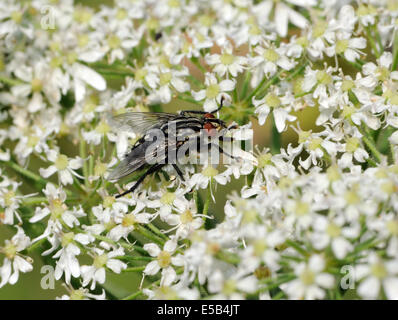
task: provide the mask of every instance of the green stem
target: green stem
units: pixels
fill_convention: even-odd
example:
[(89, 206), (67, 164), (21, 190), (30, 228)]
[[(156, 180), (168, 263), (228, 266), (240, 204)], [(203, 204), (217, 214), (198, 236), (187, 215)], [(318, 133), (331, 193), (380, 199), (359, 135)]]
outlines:
[[(123, 300), (133, 300), (137, 298), (139, 296), (143, 294), (143, 292), (144, 291), (140, 290), (136, 292), (135, 293), (128, 296), (122, 299)], [(160, 281), (159, 282), (160, 284)]]
[(97, 72), (102, 73), (106, 73), (118, 75), (122, 75), (133, 76), (133, 70), (123, 67), (124, 66), (111, 65), (105, 64), (107, 63), (95, 62), (97, 63), (88, 64), (86, 64), (97, 71)]
[[(143, 294), (143, 290), (140, 290), (122, 299), (123, 300), (133, 300), (137, 298), (139, 296)], [(150, 286), (155, 287), (159, 285), (161, 281), (161, 279), (159, 279), (152, 283)], [(183, 272), (183, 268), (176, 270), (177, 275), (178, 274), (181, 274)]]
[(117, 72), (116, 70), (112, 71), (105, 70), (101, 69), (95, 69), (96, 71), (97, 72), (103, 75), (110, 76), (120, 77), (133, 76), (133, 73), (131, 72)]
[(80, 182), (75, 175), (71, 175), (73, 176), (73, 181), (74, 181), (73, 185), (81, 192), (85, 194), (87, 193), (87, 192), (81, 184)]
[(27, 178), (32, 180), (35, 182), (44, 186), (47, 184), (47, 183), (48, 182), (38, 175), (28, 170), (23, 168), (17, 164), (11, 161), (7, 161), (3, 162), (0, 162), (5, 164), (15, 171)]
[(198, 101), (197, 101), (191, 97), (182, 95), (183, 94), (180, 94), (176, 97), (180, 100), (188, 102), (194, 104), (199, 105), (201, 106), (202, 104)]
[(303, 62), (303, 61), (299, 63), (300, 67), (294, 70), (286, 79), (286, 81), (289, 81), (293, 79), (302, 72), (303, 72), (308, 64), (308, 61)]
[(149, 231), (149, 230), (142, 226), (137, 224), (135, 227), (136, 231), (137, 231), (142, 235), (148, 239), (157, 243), (163, 245), (165, 241), (163, 238), (161, 238), (153, 233)]
[(398, 32), (396, 31), (394, 39), (393, 50), (393, 58), (392, 69), (390, 70), (395, 71), (397, 69), (398, 63)]
[(272, 154), (276, 154), (280, 152), (281, 146), (281, 136), (277, 129), (274, 116), (272, 112), (272, 119), (271, 138), (271, 152)]
[(153, 232), (158, 236), (162, 238), (167, 241), (168, 240), (169, 240), (168, 236), (161, 232), (156, 226), (151, 223), (148, 223), (147, 225), (149, 229)]
[(233, 91), (233, 100), (236, 102), (238, 102), (239, 98), (238, 97), (238, 93), (236, 85), (235, 88)]
[(293, 248), (304, 256), (307, 256), (308, 255), (307, 251), (300, 246), (300, 245), (295, 242), (291, 240), (287, 240), (286, 243), (289, 246)]
[[(203, 215), (207, 215), (208, 213), (210, 203), (211, 195), (211, 184), (210, 182), (207, 190), (207, 195), (206, 200), (204, 204), (203, 211)], [(203, 217), (203, 220), (205, 220), (205, 217)]]
[(255, 96), (257, 93), (261, 88), (266, 81), (267, 79), (264, 75), (264, 77), (261, 81), (257, 86), (244, 101), (246, 103), (250, 103), (253, 96)]
[(140, 266), (138, 267), (132, 267), (124, 269), (123, 272), (140, 272), (144, 271), (146, 266)]
[(194, 57), (192, 57), (191, 60), (198, 68), (204, 75), (205, 73), (206, 75), (207, 71), (204, 66), (203, 67), (198, 58)]
[(230, 264), (237, 265), (241, 262), (241, 260), (238, 255), (233, 253), (224, 251), (219, 251), (216, 256), (217, 258), (226, 262)]
[(193, 198), (195, 202), (196, 206), (197, 212), (203, 212), (203, 202), (197, 190), (194, 190), (193, 194)]
[(305, 92), (299, 93), (294, 96), (295, 98), (299, 98), (305, 96), (314, 92), (314, 89), (311, 90), (307, 92)]
[(249, 71), (247, 71), (245, 75), (245, 79), (242, 87), (241, 93), (241, 97), (244, 98), (246, 97), (248, 88), (249, 87), (249, 83), (251, 78), (251, 72)]
[(39, 240), (30, 245), (27, 249), (28, 254), (29, 253), (33, 252), (33, 251), (47, 240), (47, 238), (43, 238)]
[(365, 144), (368, 148), (374, 157), (377, 162), (380, 163), (382, 159), (382, 155), (378, 150), (373, 140), (373, 139), (367, 131), (363, 128), (359, 127), (359, 130), (363, 136), (363, 140)]
[(88, 173), (88, 164), (86, 160), (87, 156), (86, 148), (86, 144), (85, 141), (82, 136), (81, 133), (79, 133), (80, 137), (80, 147), (79, 145), (80, 152), (80, 156), (83, 160), (83, 174), (85, 178), (85, 185), (87, 189), (89, 188)]
[(89, 168), (88, 175), (91, 176), (93, 175), (94, 169), (94, 147), (91, 143), (90, 145), (90, 149), (89, 160)]
[(285, 70), (281, 70), (267, 82), (262, 90), (259, 95), (260, 99), (264, 97), (268, 90), (271, 85), (278, 83), (281, 79), (280, 80), (280, 76), (284, 71)]
[(147, 256), (123, 256), (119, 257), (116, 257), (122, 260), (133, 261), (151, 261), (155, 259), (155, 258)]
[[(103, 241), (116, 246), (120, 246), (130, 251), (136, 251), (147, 256), (148, 254), (146, 250), (145, 250), (141, 247), (122, 241), (117, 241), (117, 242), (111, 239), (104, 236), (93, 234), (91, 235), (95, 236), (93, 237), (101, 241)], [(82, 232), (84, 232), (83, 229)]]
[(373, 52), (377, 59), (378, 58), (380, 57), (380, 53), (377, 47), (377, 45), (372, 34), (371, 33), (370, 27), (364, 27), (367, 37), (367, 38), (369, 42)]
[(198, 79), (195, 77), (191, 75), (188, 75), (187, 78), (191, 80), (198, 88), (204, 88), (204, 86), (202, 82)]
[(262, 292), (267, 291), (274, 289), (278, 287), (282, 284), (290, 281), (296, 278), (296, 275), (291, 274), (287, 274), (278, 278), (273, 282), (269, 285), (265, 287), (259, 289), (258, 292)]
[(48, 199), (45, 197), (28, 197), (30, 198), (25, 198), (22, 200), (24, 205), (34, 205), (44, 203), (48, 203)]
[(396, 158), (393, 144), (390, 144), (390, 150), (389, 148), (391, 160), (391, 164), (395, 164), (397, 163), (397, 159)]
[(10, 78), (2, 76), (0, 76), (0, 82), (2, 82), (9, 85), (19, 85), (25, 83), (19, 80)]
[(380, 54), (381, 56), (384, 52), (384, 47), (381, 40), (381, 37), (376, 26), (376, 24), (373, 24), (371, 27), (375, 36), (380, 49)]
[(285, 293), (282, 291), (280, 291), (271, 298), (274, 300), (279, 300), (285, 296)]

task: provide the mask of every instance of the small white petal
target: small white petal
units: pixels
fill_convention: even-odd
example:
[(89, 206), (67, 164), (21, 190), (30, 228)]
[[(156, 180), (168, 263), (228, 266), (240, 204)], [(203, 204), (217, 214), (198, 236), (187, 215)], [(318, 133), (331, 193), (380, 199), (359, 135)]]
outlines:
[(161, 250), (156, 244), (152, 243), (148, 243), (143, 246), (144, 250), (145, 250), (153, 257), (157, 257), (161, 251)]

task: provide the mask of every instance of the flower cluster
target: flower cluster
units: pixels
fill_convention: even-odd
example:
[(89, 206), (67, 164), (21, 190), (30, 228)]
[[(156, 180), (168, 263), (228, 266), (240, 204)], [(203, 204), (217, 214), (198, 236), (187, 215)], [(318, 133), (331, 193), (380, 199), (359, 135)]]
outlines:
[[(0, 239), (0, 287), (17, 283), (20, 272), (29, 272), (36, 266), (30, 255), (36, 252), (54, 267), (54, 279), (65, 284), (68, 292), (59, 299), (103, 299), (110, 298), (143, 299), (398, 299), (398, 36), (397, 29), (398, 3), (393, 0), (275, 0), (197, 1), (175, 0), (115, 1), (114, 6), (87, 7), (74, 2), (39, 0), (25, 1), (4, 0), (0, 5), (0, 228), (13, 231), (11, 239)], [(258, 146), (220, 164), (182, 164), (180, 177), (170, 164), (144, 179), (140, 187), (130, 194), (114, 198), (132, 186), (142, 173), (136, 172), (114, 184), (108, 181), (109, 170), (122, 160), (142, 134), (139, 122), (136, 131), (112, 127), (109, 117), (132, 111), (172, 112), (178, 109), (216, 110), (222, 102), (225, 106), (217, 113), (223, 121), (240, 124), (233, 134), (234, 140), (254, 139)], [(139, 287), (128, 295), (107, 291), (108, 274), (126, 272), (139, 279)], [(230, 190), (224, 203), (219, 188)], [(287, 130), (294, 133), (287, 142)]]

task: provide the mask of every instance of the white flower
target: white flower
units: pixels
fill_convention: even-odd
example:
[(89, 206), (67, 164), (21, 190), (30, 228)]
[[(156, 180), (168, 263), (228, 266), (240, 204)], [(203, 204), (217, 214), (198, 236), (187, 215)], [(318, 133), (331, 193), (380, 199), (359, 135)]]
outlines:
[(209, 282), (208, 289), (210, 293), (215, 294), (214, 299), (221, 300), (230, 299), (235, 300), (240, 299), (244, 299), (244, 293), (251, 293), (255, 291), (257, 287), (257, 280), (255, 276), (248, 274), (246, 274), (240, 270), (235, 271), (230, 277), (226, 277), (226, 271), (216, 270), (209, 276)]
[(25, 83), (13, 86), (10, 91), (16, 96), (21, 97), (26, 97), (30, 96), (28, 105), (27, 107), (30, 112), (36, 112), (46, 107), (46, 99), (54, 106), (56, 107), (61, 98), (60, 89), (52, 79), (53, 75), (51, 70), (45, 61), (38, 61), (32, 66), (21, 65), (15, 71), (15, 75), (20, 79), (24, 81)]
[(325, 70), (313, 70), (309, 67), (307, 67), (305, 72), (305, 76), (302, 85), (302, 91), (307, 92), (313, 91), (312, 95), (314, 99), (315, 98), (320, 98), (320, 100), (329, 98), (329, 93), (334, 91), (334, 80), (339, 78), (332, 75), (335, 68), (329, 67)]
[(76, 102), (82, 101), (86, 95), (86, 85), (89, 85), (99, 91), (104, 91), (106, 88), (106, 82), (104, 78), (98, 73), (92, 69), (82, 64), (75, 62), (73, 65), (65, 67), (67, 71), (73, 79), (73, 85), (72, 87), (74, 90)]
[(163, 220), (169, 225), (174, 227), (167, 231), (169, 232), (175, 230), (175, 234), (177, 239), (184, 239), (190, 236), (195, 230), (200, 228), (204, 224), (203, 218), (204, 216), (196, 212), (196, 205), (193, 201), (189, 201), (183, 198), (177, 210), (178, 214), (168, 214)]
[(150, 256), (156, 259), (147, 264), (143, 273), (146, 275), (153, 275), (157, 274), (162, 269), (161, 285), (168, 286), (174, 282), (177, 278), (177, 274), (172, 265), (179, 266), (183, 266), (183, 259), (178, 255), (173, 257), (177, 244), (175, 240), (169, 240), (164, 244), (163, 251), (157, 245), (153, 243), (149, 243), (145, 244), (143, 248), (150, 254)]
[[(152, 208), (157, 209), (157, 213), (163, 221), (167, 220), (169, 215), (175, 210), (180, 210), (184, 207), (185, 201), (185, 194), (189, 191), (185, 188), (178, 188), (174, 191), (170, 191), (163, 188), (157, 192), (150, 193), (155, 198), (148, 206)], [(167, 188), (173, 188), (173, 182), (171, 185), (167, 186)]]
[(365, 299), (375, 299), (379, 297), (381, 288), (383, 288), (388, 299), (394, 300), (398, 300), (398, 260), (389, 260), (385, 261), (378, 257), (375, 252), (371, 252), (366, 259), (366, 263), (362, 263), (356, 266), (355, 271), (356, 280), (360, 282), (357, 291), (359, 295)]
[(48, 216), (51, 216), (47, 223), (47, 226), (43, 234), (32, 240), (35, 242), (41, 239), (46, 238), (53, 246), (45, 252), (47, 254), (56, 249), (60, 243), (59, 235), (63, 228), (62, 224), (65, 223), (70, 229), (81, 224), (78, 219), (86, 215), (82, 208), (77, 208), (75, 207), (71, 209), (65, 204), (66, 194), (61, 188), (57, 189), (53, 184), (47, 183), (46, 187), (43, 191), (48, 200), (48, 204), (43, 207), (37, 206), (34, 214), (29, 220), (30, 223), (35, 223), (43, 219)]
[(184, 287), (180, 282), (171, 286), (166, 286), (156, 287), (152, 289), (147, 288), (143, 289), (143, 293), (147, 296), (149, 300), (172, 300), (176, 299), (191, 300), (198, 300), (200, 297), (199, 291), (196, 287), (192, 288)]
[[(24, 132), (20, 129), (17, 129), (20, 135), (18, 138), (19, 141), (14, 150), (14, 152), (17, 156), (20, 161), (22, 162), (28, 158), (30, 154), (35, 153), (41, 154), (43, 152), (47, 151), (49, 148), (47, 144), (47, 140), (50, 133), (42, 128), (36, 125), (32, 126), (34, 127), (29, 128), (29, 132)], [(11, 139), (16, 139), (17, 137), (12, 137), (11, 135)]]
[(243, 72), (245, 66), (247, 62), (247, 58), (246, 57), (234, 55), (233, 50), (231, 46), (226, 46), (220, 54), (216, 54), (206, 55), (205, 59), (208, 65), (215, 65), (213, 70), (221, 77), (227, 74), (233, 75), (231, 76), (236, 78), (239, 73)]
[(206, 73), (205, 78), (205, 83), (206, 89), (201, 90), (197, 92), (192, 91), (193, 98), (198, 101), (206, 99), (205, 100), (203, 107), (205, 111), (210, 112), (216, 110), (221, 101), (222, 96), (223, 98), (229, 101), (231, 100), (230, 96), (225, 93), (234, 90), (235, 86), (235, 82), (231, 80), (223, 80), (218, 82), (216, 77), (210, 73)]
[(47, 153), (47, 159), (55, 164), (53, 164), (46, 169), (39, 168), (40, 175), (46, 178), (57, 172), (59, 179), (60, 183), (64, 185), (71, 184), (73, 183), (73, 175), (83, 179), (84, 178), (74, 171), (81, 168), (84, 160), (79, 157), (75, 157), (74, 159), (69, 159), (66, 155), (62, 154), (55, 150), (48, 150)]
[(389, 141), (393, 144), (396, 145), (398, 145), (398, 131), (396, 131), (389, 137)]
[(361, 145), (360, 134), (356, 134), (355, 136), (346, 138), (346, 142), (344, 145), (344, 150), (345, 152), (338, 161), (338, 165), (342, 168), (344, 168), (351, 167), (353, 163), (353, 157), (356, 161), (361, 162), (365, 162), (368, 157), (369, 159), (369, 155), (367, 152)]
[(323, 299), (325, 296), (325, 289), (331, 289), (334, 283), (334, 279), (332, 275), (322, 271), (325, 269), (325, 260), (319, 255), (312, 255), (309, 259), (308, 263), (303, 262), (298, 264), (295, 268), (295, 273), (298, 279), (282, 284), (281, 289), (286, 292), (286, 293), (290, 299)]
[(128, 235), (136, 228), (136, 224), (144, 224), (149, 223), (153, 216), (154, 215), (143, 211), (145, 207), (142, 203), (138, 203), (136, 207), (132, 212), (128, 212), (127, 206), (123, 206), (121, 203), (118, 207), (114, 206), (113, 211), (113, 221), (117, 224), (109, 232), (109, 237), (113, 240), (117, 241), (122, 238), (127, 239)]
[[(101, 34), (103, 37), (101, 45), (102, 47), (100, 51), (108, 53), (109, 57), (107, 61), (111, 64), (118, 60), (124, 59), (130, 50), (138, 45), (145, 30), (144, 26), (136, 27), (132, 25), (133, 22), (127, 16), (127, 12), (123, 9), (121, 10), (114, 10), (115, 13), (121, 15), (117, 18), (113, 17), (109, 17), (110, 22), (102, 20), (97, 21)], [(126, 15), (125, 19), (122, 15)], [(134, 28), (134, 32), (130, 31)]]
[(346, 32), (336, 32), (336, 37), (333, 41), (333, 45), (325, 50), (328, 56), (332, 56), (342, 54), (348, 61), (353, 62), (360, 58), (360, 53), (363, 53), (359, 49), (366, 49), (366, 39), (361, 37), (355, 38), (351, 38), (351, 34)]
[(261, 6), (256, 8), (257, 10), (261, 10), (262, 14), (260, 15), (268, 19), (272, 11), (274, 15), (273, 21), (277, 32), (281, 37), (285, 37), (288, 32), (288, 26), (289, 22), (300, 28), (304, 29), (308, 24), (308, 20), (290, 6), (291, 5), (295, 5), (304, 7), (309, 6), (316, 5), (316, 0), (295, 0), (277, 1), (270, 0), (262, 2)]
[(253, 75), (251, 81), (251, 87), (257, 86), (264, 77), (270, 77), (275, 75), (278, 70), (278, 67), (286, 71), (290, 70), (295, 66), (295, 62), (289, 59), (286, 54), (288, 47), (282, 45), (278, 48), (274, 48), (271, 44), (264, 42), (264, 46), (258, 46), (254, 48), (255, 56), (250, 59), (250, 65), (254, 68)]
[(276, 127), (279, 132), (283, 132), (286, 128), (286, 122), (289, 121), (290, 122), (295, 120), (296, 116), (289, 114), (293, 110), (291, 105), (292, 101), (292, 97), (288, 95), (281, 97), (275, 92), (269, 92), (266, 96), (259, 100), (256, 100), (254, 96), (252, 99), (252, 103), (256, 108), (255, 112), (258, 113), (259, 122), (260, 126), (264, 124), (271, 110), (274, 117)]
[(185, 92), (190, 90), (190, 84), (184, 80), (184, 77), (188, 75), (189, 73), (187, 68), (183, 68), (182, 70), (176, 70), (161, 68), (157, 76), (159, 88), (156, 89), (148, 96), (149, 102), (153, 103), (160, 102), (165, 104), (171, 101), (174, 90), (180, 93)]
[(98, 295), (90, 293), (88, 289), (84, 288), (74, 289), (70, 286), (66, 285), (66, 287), (68, 291), (68, 295), (63, 295), (60, 297), (55, 298), (58, 300), (86, 300), (90, 299), (99, 300), (104, 300), (106, 299), (105, 290), (103, 289), (101, 294), (98, 294)]
[(0, 253), (4, 253), (5, 257), (3, 261), (3, 264), (0, 268), (0, 278), (1, 276), (0, 288), (8, 283), (12, 285), (18, 281), (19, 276), (19, 272), (27, 273), (33, 270), (32, 262), (34, 261), (30, 258), (22, 255), (18, 252), (25, 250), (31, 243), (29, 237), (26, 236), (24, 231), (21, 227), (17, 227), (17, 233), (9, 240), (5, 240), (4, 246), (0, 247)]
[(7, 39), (8, 40), (4, 42), (9, 46), (16, 43), (16, 39), (19, 38), (21, 33), (28, 38), (32, 39), (34, 35), (34, 29), (32, 23), (25, 23), (24, 14), (27, 10), (27, 8), (23, 3), (3, 2), (0, 8), (1, 9), (0, 26), (0, 37)]
[(98, 123), (93, 130), (87, 131), (82, 131), (83, 138), (89, 143), (96, 145), (100, 144), (102, 140), (106, 138), (110, 140), (110, 141), (114, 141), (117, 139), (117, 135), (116, 135), (111, 132), (111, 128), (107, 122), (103, 119), (98, 122)]
[(296, 130), (299, 137), (298, 141), (300, 145), (302, 145), (309, 155), (305, 161), (300, 158), (299, 162), (302, 167), (307, 170), (311, 165), (316, 166), (321, 159), (326, 155), (332, 156), (334, 157), (337, 153), (337, 151), (343, 151), (343, 148), (339, 148), (338, 144), (330, 140), (333, 136), (327, 131), (317, 133), (313, 133), (310, 131)]
[(21, 183), (17, 183), (1, 175), (1, 170), (0, 173), (0, 206), (4, 209), (4, 213), (0, 217), (0, 222), (5, 224), (14, 225), (14, 215), (21, 224), (22, 221), (17, 209), (19, 208), (21, 200), (25, 198), (29, 197), (29, 195), (24, 196), (16, 194)]
[(62, 248), (56, 252), (53, 256), (54, 259), (58, 259), (56, 263), (56, 266), (54, 274), (55, 279), (58, 280), (65, 274), (65, 282), (70, 285), (71, 276), (75, 278), (80, 277), (81, 274), (79, 262), (76, 256), (80, 255), (81, 251), (77, 243), (84, 245), (88, 245), (89, 243), (93, 241), (93, 237), (82, 233), (74, 234), (72, 231), (67, 233), (62, 233), (60, 236), (60, 240)]
[(345, 238), (349, 238), (353, 239), (359, 235), (359, 225), (347, 227), (343, 227), (344, 221), (344, 216), (337, 216), (333, 218), (329, 219), (323, 216), (317, 216), (313, 223), (314, 229), (314, 233), (312, 237), (312, 243), (314, 247), (319, 250), (323, 249), (330, 244), (334, 254), (338, 259), (343, 259), (348, 253), (352, 251), (353, 245)]
[(202, 171), (191, 176), (190, 180), (188, 182), (190, 188), (204, 189), (208, 187), (209, 183), (213, 181), (217, 182), (218, 184), (225, 185), (230, 179), (231, 178), (224, 173), (226, 172), (219, 173), (219, 172), (216, 168), (209, 164), (209, 165), (203, 167)]
[(105, 283), (106, 273), (105, 266), (111, 270), (116, 273), (119, 273), (123, 270), (127, 268), (127, 265), (121, 261), (114, 258), (125, 254), (123, 248), (120, 248), (106, 253), (104, 250), (98, 248), (94, 248), (94, 258), (93, 265), (90, 266), (86, 265), (81, 266), (81, 275), (83, 279), (82, 285), (85, 287), (92, 281), (90, 288), (92, 290), (94, 290), (97, 282), (101, 284)]
[(68, 113), (65, 122), (69, 125), (76, 125), (81, 123), (81, 122), (85, 123), (86, 122), (90, 123), (95, 117), (99, 113), (105, 111), (105, 106), (101, 105), (99, 97), (93, 93), (91, 95), (87, 94), (87, 96), (81, 101), (76, 103), (72, 110)]
[(377, 60), (377, 65), (373, 62), (369, 62), (363, 65), (362, 71), (365, 76), (364, 80), (373, 84), (373, 86), (377, 85), (380, 81), (384, 81), (390, 78), (394, 80), (398, 80), (398, 71), (390, 71), (391, 66), (393, 62), (393, 55), (389, 52), (384, 52)]
[(242, 230), (242, 234), (247, 240), (247, 245), (241, 253), (241, 267), (248, 272), (254, 272), (263, 263), (266, 268), (275, 273), (280, 267), (279, 263), (281, 255), (276, 248), (285, 242), (285, 236), (282, 230), (267, 231), (265, 225), (251, 225), (246, 228), (246, 230)]

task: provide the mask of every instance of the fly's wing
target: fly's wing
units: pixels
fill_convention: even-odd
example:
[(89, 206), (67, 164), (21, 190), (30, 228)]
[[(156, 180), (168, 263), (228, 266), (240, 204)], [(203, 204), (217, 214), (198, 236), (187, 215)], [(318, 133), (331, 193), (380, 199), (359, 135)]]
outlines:
[[(180, 142), (169, 137), (168, 139), (155, 142), (152, 140), (145, 141), (136, 145), (126, 157), (108, 176), (108, 180), (115, 181), (120, 179), (141, 168), (147, 164), (162, 163), (166, 163), (166, 159), (168, 154), (168, 149), (175, 153), (179, 146)], [(109, 124), (114, 127), (121, 130), (133, 131), (137, 134), (145, 135), (149, 136), (152, 129), (160, 128), (163, 124), (177, 119), (180, 115), (168, 113), (144, 112), (146, 113), (136, 112), (129, 112), (114, 117), (108, 120)], [(198, 125), (195, 121), (194, 125)]]
[(167, 141), (161, 140), (157, 142), (151, 141), (146, 141), (134, 147), (124, 160), (120, 162), (118, 166), (111, 171), (107, 178), (109, 181), (113, 182), (118, 180), (143, 167), (148, 164), (165, 163), (166, 158), (167, 154)]
[(156, 112), (128, 112), (109, 118), (108, 121), (109, 125), (116, 129), (126, 131), (131, 131), (139, 135), (144, 135), (146, 131), (153, 128), (158, 127), (167, 122), (173, 120), (179, 116), (176, 114)]
[(132, 164), (128, 162), (127, 158), (126, 158), (120, 162), (118, 166), (111, 171), (107, 178), (108, 181), (114, 182), (128, 175), (134, 171), (138, 169), (137, 164)]

